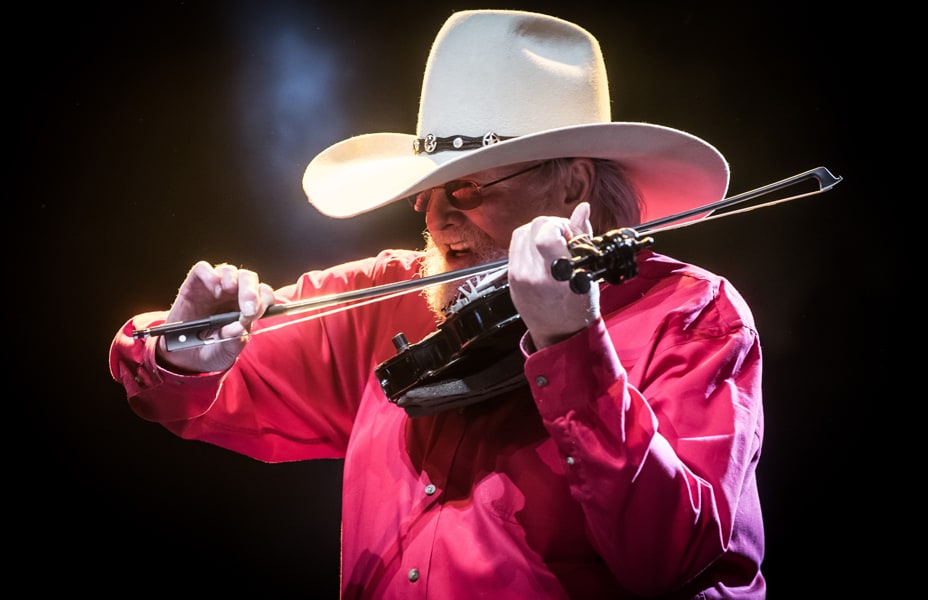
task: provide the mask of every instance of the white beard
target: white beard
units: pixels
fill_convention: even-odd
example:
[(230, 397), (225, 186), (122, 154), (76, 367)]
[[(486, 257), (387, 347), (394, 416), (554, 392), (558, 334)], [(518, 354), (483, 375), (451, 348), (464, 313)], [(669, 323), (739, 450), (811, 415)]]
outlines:
[[(501, 248), (483, 232), (472, 227), (465, 231), (464, 239), (467, 240), (469, 250), (467, 264), (457, 268), (464, 268), (484, 264), (506, 258), (509, 250)], [(422, 293), (435, 317), (437, 322), (442, 322), (447, 316), (447, 308), (451, 306), (459, 295), (463, 281), (458, 280), (431, 286), (423, 290)], [(427, 231), (422, 234), (427, 244), (424, 250), (425, 254), (419, 274), (424, 277), (445, 273), (451, 270), (444, 253), (435, 243)]]

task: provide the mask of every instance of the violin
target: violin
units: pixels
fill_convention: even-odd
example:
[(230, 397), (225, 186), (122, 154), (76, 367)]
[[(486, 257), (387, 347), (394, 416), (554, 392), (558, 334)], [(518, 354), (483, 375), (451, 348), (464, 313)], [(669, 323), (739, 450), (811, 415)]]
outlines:
[[(494, 283), (460, 301), (438, 328), (417, 343), (409, 343), (402, 331), (392, 338), (398, 354), (375, 367), (375, 373), (387, 397), (398, 404), (403, 396), (420, 387), (485, 371), (501, 360), (513, 365), (511, 357), (526, 329), (510, 298), (508, 284)], [(829, 190), (842, 180), (823, 166), (757, 189), (713, 203), (643, 224), (634, 229), (622, 228), (595, 237), (581, 236), (567, 241), (571, 256), (554, 260), (551, 266), (552, 277), (567, 282), (574, 293), (586, 293), (595, 282), (619, 284), (637, 275), (636, 253), (654, 241), (645, 234), (682, 227), (818, 194)], [(314, 318), (443, 283), (494, 273), (504, 273), (508, 261), (503, 260), (452, 272), (360, 290), (269, 307), (262, 318), (342, 305), (335, 309), (316, 313), (306, 318)], [(208, 333), (240, 318), (240, 312), (230, 312), (201, 319), (161, 325), (133, 331), (134, 340), (156, 335), (166, 336), (166, 348), (171, 351), (224, 341), (205, 337)], [(818, 189), (742, 209), (720, 213), (724, 209), (811, 179), (816, 180)], [(521, 368), (521, 361), (512, 368)]]
[[(504, 284), (451, 312), (436, 330), (417, 343), (411, 345), (402, 332), (392, 339), (398, 354), (375, 367), (375, 373), (385, 394), (392, 402), (401, 404), (403, 395), (417, 387), (459, 378), (463, 375), (485, 371), (489, 365), (503, 361), (518, 345), (526, 329), (509, 297), (508, 286)], [(552, 276), (559, 281), (568, 281), (571, 290), (576, 293), (587, 293), (593, 284), (601, 282), (617, 285), (637, 276), (637, 253), (654, 242), (652, 237), (644, 237), (634, 228), (621, 228), (595, 237), (579, 236), (568, 241), (569, 257), (555, 259), (550, 268)], [(640, 226), (646, 233), (658, 225), (721, 209), (812, 177), (818, 180), (822, 192), (841, 181), (823, 167), (817, 169), (748, 193)], [(513, 369), (520, 369), (524, 360), (514, 364)], [(788, 198), (773, 203), (794, 199)]]
[[(375, 373), (386, 396), (394, 403), (412, 387), (461, 378), (469, 374), (480, 372), (501, 361), (518, 346), (526, 328), (511, 300), (508, 284), (501, 284), (472, 299), (465, 298), (434, 331), (417, 343), (410, 344), (402, 332), (392, 338), (398, 354), (375, 367)], [(579, 236), (567, 242), (572, 257), (553, 260), (551, 271), (554, 278), (560, 281), (569, 281), (571, 290), (577, 293), (587, 293), (593, 282), (604, 281), (615, 284), (621, 283), (637, 275), (636, 253), (653, 242), (652, 237), (640, 238), (634, 229), (624, 228), (595, 237)], [(521, 361), (513, 367), (521, 368)]]
[(375, 367), (375, 373), (386, 396), (394, 402), (413, 387), (437, 382), (463, 378), (467, 375), (485, 370), (516, 348), (526, 328), (512, 302), (508, 285), (500, 285), (451, 313), (435, 330), (417, 343), (410, 344), (403, 333), (396, 334), (392, 340), (398, 354)]

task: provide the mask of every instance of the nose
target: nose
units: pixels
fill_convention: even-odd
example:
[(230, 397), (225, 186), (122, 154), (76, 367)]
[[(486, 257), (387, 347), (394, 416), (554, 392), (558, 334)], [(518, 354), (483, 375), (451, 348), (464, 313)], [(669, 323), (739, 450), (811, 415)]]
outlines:
[(459, 223), (463, 216), (463, 212), (452, 206), (448, 199), (447, 191), (441, 187), (432, 189), (425, 195), (420, 203), (424, 205), (421, 209), (417, 201), (416, 210), (424, 210), (426, 225), (429, 230), (438, 230)]

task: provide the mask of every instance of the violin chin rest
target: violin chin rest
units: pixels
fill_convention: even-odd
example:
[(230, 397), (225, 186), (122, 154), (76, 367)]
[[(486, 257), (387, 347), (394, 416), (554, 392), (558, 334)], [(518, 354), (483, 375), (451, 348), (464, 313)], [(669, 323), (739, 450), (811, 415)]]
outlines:
[(396, 404), (405, 410), (410, 417), (419, 417), (464, 407), (489, 400), (509, 391), (527, 385), (523, 370), (524, 360), (521, 350), (517, 348), (484, 369), (458, 378), (451, 378), (419, 385), (408, 390), (396, 399)]

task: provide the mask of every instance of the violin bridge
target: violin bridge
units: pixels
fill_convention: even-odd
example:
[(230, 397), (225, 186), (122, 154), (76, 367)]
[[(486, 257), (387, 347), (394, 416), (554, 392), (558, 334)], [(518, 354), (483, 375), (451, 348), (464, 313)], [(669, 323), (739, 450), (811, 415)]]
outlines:
[(452, 302), (442, 311), (447, 315), (453, 314), (474, 300), (497, 288), (497, 283), (505, 278), (508, 273), (508, 267), (504, 267), (488, 273), (479, 274), (466, 280), (458, 289), (458, 294), (453, 302)]

